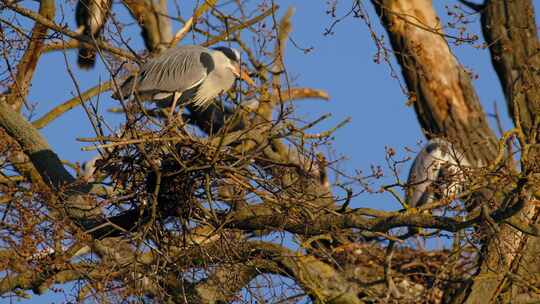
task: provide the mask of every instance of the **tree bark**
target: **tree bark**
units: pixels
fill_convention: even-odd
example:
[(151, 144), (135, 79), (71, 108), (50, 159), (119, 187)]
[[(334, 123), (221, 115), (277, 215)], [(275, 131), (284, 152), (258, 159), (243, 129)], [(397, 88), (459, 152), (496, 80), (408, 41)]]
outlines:
[[(523, 148), (529, 152), (522, 152), (522, 172), (536, 174), (540, 172), (540, 154), (538, 150), (527, 146), (538, 142), (538, 119), (540, 112), (540, 47), (532, 2), (528, 0), (514, 1), (489, 0), (480, 8), (483, 34), (491, 55), (492, 62), (502, 86), (509, 112), (516, 127), (522, 130), (526, 144)], [(519, 297), (534, 300), (535, 298), (526, 284), (519, 284), (520, 280), (515, 280), (514, 276), (522, 277), (524, 282), (537, 282), (540, 278), (540, 262), (537, 257), (540, 252), (540, 240), (523, 234), (505, 225), (486, 245), (486, 256), (483, 261), (479, 275), (473, 284), (466, 303), (482, 303), (487, 299), (502, 298), (503, 302), (514, 301)], [(521, 221), (529, 224), (538, 222), (538, 209), (530, 200), (521, 213), (515, 216)], [(510, 283), (512, 288), (506, 288)]]
[[(45, 41), (48, 27), (36, 21), (32, 31), (31, 37), (29, 41), (23, 56), (17, 66), (17, 73), (13, 83), (10, 87), (7, 102), (15, 109), (19, 111), (27, 96), (34, 73), (39, 59), (45, 45)], [(40, 1), (39, 12), (40, 15), (49, 20), (53, 20), (55, 15), (55, 2), (52, 0), (45, 0)]]
[[(428, 138), (441, 136), (446, 137), (463, 149), (470, 161), (478, 166), (486, 166), (495, 160), (497, 153), (496, 137), (488, 125), (484, 111), (475, 92), (469, 76), (450, 50), (440, 23), (430, 0), (401, 1), (397, 0), (371, 0), (389, 34), (393, 49), (402, 68), (402, 73), (410, 93), (418, 119)], [(454, 292), (449, 289), (446, 293), (446, 299), (456, 304), (466, 300), (473, 304), (476, 299), (486, 299), (485, 295), (480, 296), (476, 291), (491, 290), (497, 286), (498, 275), (494, 281), (483, 276), (477, 276), (472, 289), (461, 286)], [(490, 269), (500, 264), (500, 256), (494, 257), (498, 252), (494, 242), (486, 242), (480, 257), (483, 262), (484, 270), (488, 272), (487, 261)], [(503, 251), (507, 251), (515, 245), (513, 236), (508, 238), (510, 227), (504, 227), (501, 235), (491, 240), (501, 240), (505, 243)], [(485, 252), (490, 252), (490, 258), (481, 257)], [(484, 200), (482, 204), (487, 206), (488, 202)], [(476, 283), (482, 286), (477, 288)]]
[(438, 137), (446, 137), (463, 149), (471, 162), (479, 164), (489, 164), (496, 154), (496, 137), (488, 125), (485, 114), (481, 106), (468, 74), (452, 53), (444, 37), (439, 20), (429, 0), (413, 0), (409, 1), (389, 0), (371, 0), (374, 6), (390, 36), (391, 43), (402, 69), (402, 73), (407, 85), (412, 102), (420, 124), (427, 138)]
[(159, 0), (146, 0), (142, 1), (124, 0), (124, 4), (128, 8), (132, 15), (141, 26), (141, 34), (144, 40), (146, 48), (151, 52), (160, 52), (168, 48), (173, 36), (170, 21), (167, 16), (167, 1)]
[[(540, 77), (538, 73), (540, 66), (540, 44), (536, 26), (534, 9), (531, 0), (510, 0), (506, 1), (498, 0), (491, 0), (486, 2), (481, 12), (482, 31), (487, 45), (491, 54), (491, 59), (506, 98), (509, 113), (516, 125), (521, 127), (527, 136), (536, 128), (534, 119), (540, 112)], [(533, 141), (538, 140), (534, 137)]]

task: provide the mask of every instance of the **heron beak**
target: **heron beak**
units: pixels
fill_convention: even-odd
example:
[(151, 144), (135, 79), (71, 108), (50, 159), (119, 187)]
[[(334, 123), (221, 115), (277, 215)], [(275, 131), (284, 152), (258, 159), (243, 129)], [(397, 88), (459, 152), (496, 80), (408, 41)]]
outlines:
[(254, 81), (248, 74), (245, 69), (241, 69), (240, 66), (235, 64), (233, 70), (236, 76), (245, 81), (251, 86), (255, 86), (256, 85)]

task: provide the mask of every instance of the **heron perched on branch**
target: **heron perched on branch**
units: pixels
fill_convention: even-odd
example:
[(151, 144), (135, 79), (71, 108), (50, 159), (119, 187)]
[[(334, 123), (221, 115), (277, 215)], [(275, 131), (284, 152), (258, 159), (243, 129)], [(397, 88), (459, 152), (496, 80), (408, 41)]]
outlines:
[(203, 109), (209, 106), (218, 95), (230, 89), (233, 85), (236, 78), (244, 79), (250, 86), (255, 84), (245, 70), (241, 69), (240, 60), (240, 54), (237, 50), (226, 47), (207, 48), (193, 45), (187, 45), (168, 50), (156, 57), (149, 60), (143, 64), (139, 73), (127, 79), (121, 86), (120, 90), (112, 96), (117, 99), (126, 98), (134, 95), (142, 100), (152, 100), (158, 102), (159, 107), (171, 106), (171, 115), (178, 103), (188, 103)]
[(407, 189), (406, 198), (407, 202), (410, 207), (418, 207), (432, 202), (443, 197), (457, 195), (463, 191), (463, 186), (466, 181), (464, 169), (471, 166), (464, 154), (456, 150), (450, 142), (440, 138), (436, 138), (429, 141), (423, 149), (419, 152), (412, 165), (409, 174), (407, 183), (410, 187)]
[[(78, 28), (78, 32), (85, 38), (91, 41), (99, 39), (104, 26), (109, 16), (112, 4), (112, 0), (79, 0), (76, 7), (76, 23)], [(81, 43), (79, 48), (78, 59), (78, 64), (81, 68), (88, 69), (92, 68), (95, 64), (96, 60), (96, 49), (86, 43)]]

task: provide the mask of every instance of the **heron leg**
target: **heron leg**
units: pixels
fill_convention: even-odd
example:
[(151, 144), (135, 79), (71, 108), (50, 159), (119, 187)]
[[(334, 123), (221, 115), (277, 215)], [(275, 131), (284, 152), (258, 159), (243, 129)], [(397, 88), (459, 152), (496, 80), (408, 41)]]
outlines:
[(173, 117), (174, 113), (177, 103), (177, 102), (181, 96), (182, 93), (178, 92), (174, 92), (173, 97), (172, 105), (171, 106), (169, 115), (169, 119), (171, 119)]

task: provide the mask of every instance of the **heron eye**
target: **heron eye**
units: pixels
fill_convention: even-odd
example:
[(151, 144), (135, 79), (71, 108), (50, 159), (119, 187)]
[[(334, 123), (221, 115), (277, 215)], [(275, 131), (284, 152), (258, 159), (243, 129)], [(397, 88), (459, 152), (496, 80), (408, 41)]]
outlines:
[(239, 63), (231, 60), (228, 62), (230, 63), (230, 67), (231, 67), (233, 71), (238, 72), (239, 72), (239, 71), (241, 67)]

